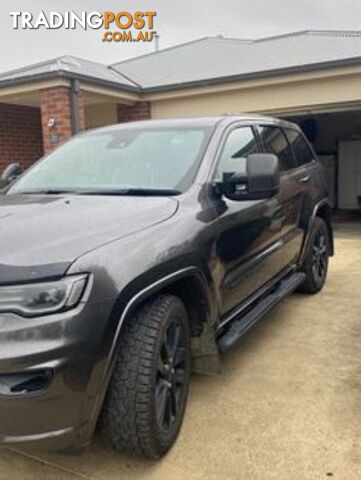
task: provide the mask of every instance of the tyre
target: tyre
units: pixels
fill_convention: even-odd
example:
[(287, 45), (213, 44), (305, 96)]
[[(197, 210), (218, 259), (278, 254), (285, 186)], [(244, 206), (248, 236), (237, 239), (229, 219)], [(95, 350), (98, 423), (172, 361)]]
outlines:
[(306, 293), (317, 293), (322, 289), (325, 283), (327, 275), (329, 259), (330, 242), (327, 225), (322, 218), (316, 217), (311, 230), (309, 241), (303, 266), (301, 270), (306, 274), (306, 278), (299, 290)]
[(158, 458), (165, 454), (173, 445), (179, 433), (184, 415), (187, 398), (190, 372), (190, 338), (188, 316), (182, 301), (173, 295), (162, 295), (143, 306), (125, 325), (121, 336), (118, 354), (101, 417), (101, 428), (116, 450), (126, 451), (150, 458)]

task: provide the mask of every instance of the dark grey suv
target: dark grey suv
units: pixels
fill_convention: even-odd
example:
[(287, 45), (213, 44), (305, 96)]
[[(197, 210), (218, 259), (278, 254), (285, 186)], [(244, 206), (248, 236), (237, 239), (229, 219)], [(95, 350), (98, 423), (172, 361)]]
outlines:
[(323, 287), (333, 246), (331, 212), (321, 166), (298, 126), (270, 118), (243, 116), (139, 122), (114, 126), (85, 133), (73, 138), (18, 177), (19, 166), (11, 165), (2, 177), (9, 184), (0, 196), (0, 443), (5, 444), (41, 445), (58, 449), (88, 445), (97, 424), (117, 449), (126, 449), (152, 458), (160, 457), (172, 446), (180, 429), (186, 403), (190, 370), (215, 371), (219, 353), (233, 346), (272, 306), (296, 289), (315, 294)]

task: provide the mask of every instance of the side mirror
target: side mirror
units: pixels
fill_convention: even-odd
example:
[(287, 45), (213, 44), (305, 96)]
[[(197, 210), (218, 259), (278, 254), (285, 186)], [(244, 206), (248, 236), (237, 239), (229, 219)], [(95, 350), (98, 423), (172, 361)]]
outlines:
[(23, 172), (23, 170), (20, 164), (16, 163), (13, 163), (8, 166), (5, 169), (2, 174), (1, 179), (1, 183), (5, 186), (9, 185), (11, 183), (19, 177)]
[(233, 200), (258, 200), (271, 198), (279, 193), (280, 185), (279, 161), (277, 155), (261, 153), (259, 154), (250, 154), (247, 158), (246, 172), (242, 173), (232, 172), (223, 174), (223, 181), (217, 184), (217, 188), (227, 197)]

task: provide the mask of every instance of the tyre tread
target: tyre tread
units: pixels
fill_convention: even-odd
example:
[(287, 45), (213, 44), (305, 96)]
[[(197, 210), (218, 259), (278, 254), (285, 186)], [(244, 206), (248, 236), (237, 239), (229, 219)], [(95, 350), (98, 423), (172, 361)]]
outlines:
[(104, 404), (100, 423), (101, 429), (116, 450), (124, 451), (151, 458), (158, 458), (168, 450), (169, 445), (162, 445), (153, 426), (155, 419), (152, 414), (153, 390), (152, 384), (154, 376), (155, 361), (157, 357), (154, 355), (161, 331), (162, 322), (174, 302), (178, 302), (185, 311), (183, 304), (178, 298), (172, 295), (164, 294), (146, 304), (125, 324), (121, 334), (118, 352), (106, 400)]

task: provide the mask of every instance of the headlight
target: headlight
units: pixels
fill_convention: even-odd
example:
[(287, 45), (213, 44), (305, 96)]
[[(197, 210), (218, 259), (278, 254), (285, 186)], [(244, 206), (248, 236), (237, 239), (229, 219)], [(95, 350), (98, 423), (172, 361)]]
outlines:
[(75, 307), (79, 302), (84, 292), (88, 276), (84, 274), (81, 275), (69, 276), (57, 281), (51, 281), (44, 283), (37, 283), (8, 286), (0, 286), (0, 312), (10, 312), (17, 313), (23, 316), (33, 316), (53, 313)]

